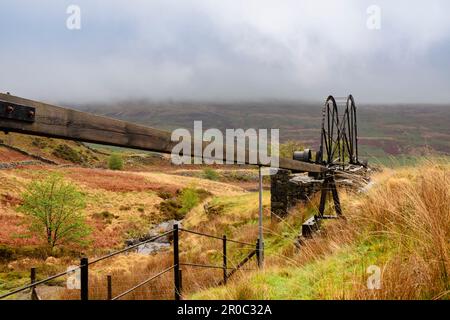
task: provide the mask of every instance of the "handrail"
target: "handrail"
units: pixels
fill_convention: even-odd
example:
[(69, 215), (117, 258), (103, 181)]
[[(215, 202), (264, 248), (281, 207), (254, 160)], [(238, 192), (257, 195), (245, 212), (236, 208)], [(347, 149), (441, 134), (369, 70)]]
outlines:
[[(0, 296), (0, 299), (2, 299), (30, 288), (34, 288), (39, 285), (54, 279), (68, 274), (75, 271), (106, 259), (128, 251), (147, 243), (151, 242), (168, 235), (172, 233), (176, 230), (220, 240), (228, 242), (232, 242), (249, 246), (254, 246), (253, 244), (241, 241), (226, 238), (225, 236), (222, 238), (212, 235), (191, 230), (179, 228), (175, 228), (159, 235), (133, 245), (106, 255), (83, 264), (83, 258), (81, 264), (76, 267), (49, 277), (14, 290)], [(173, 269), (177, 268), (182, 265), (186, 266), (208, 268), (224, 269), (224, 277), (229, 278), (256, 254), (258, 250), (254, 250), (234, 268), (226, 267), (226, 264), (223, 266), (189, 263), (183, 263), (175, 264), (152, 277), (144, 281), (124, 292), (113, 298), (112, 300), (117, 300), (149, 282)], [(231, 270), (227, 276), (226, 274), (226, 270)], [(255, 270), (253, 269), (244, 269), (247, 270)]]
[[(223, 269), (230, 270), (234, 270), (237, 268), (229, 267), (225, 268), (222, 266), (208, 265), (204, 264), (186, 263), (180, 263), (180, 266), (186, 266), (197, 267), (210, 268)], [(257, 270), (255, 269), (244, 269), (247, 270)]]
[[(254, 250), (236, 266), (236, 268), (230, 272), (227, 276), (228, 279), (230, 277), (237, 271), (246, 263), (257, 253), (257, 250)], [(222, 281), (218, 283), (221, 284), (222, 284)]]
[(224, 269), (224, 267), (222, 266), (209, 265), (203, 264), (187, 263), (180, 263), (180, 266), (187, 266), (198, 267), (209, 268)]
[(65, 275), (74, 271), (81, 268), (80, 267), (80, 266), (74, 268), (57, 274), (49, 277), (47, 278), (33, 283), (22, 287), (8, 293), (4, 294), (0, 296), (0, 300), (7, 297), (20, 292), (24, 290), (29, 289), (36, 286), (44, 283), (54, 279)]
[(151, 281), (164, 274), (173, 269), (175, 267), (174, 265), (160, 272), (154, 276), (142, 282), (126, 291), (111, 299), (111, 300), (115, 300), (119, 299), (124, 296), (135, 290)]
[[(47, 282), (54, 279), (68, 274), (79, 269), (86, 265), (81, 265), (76, 267), (49, 277), (47, 278), (22, 287), (2, 295), (0, 295), (0, 300), (12, 295), (39, 285)], [(146, 243), (154, 241), (173, 232), (173, 229), (162, 234), (136, 244), (114, 252), (99, 258), (95, 259), (92, 261), (88, 262), (88, 266), (98, 262), (114, 256), (121, 253), (128, 251)]]
[[(181, 228), (179, 228), (180, 231), (184, 231), (185, 232), (208, 237), (220, 240), (223, 240), (223, 238), (212, 235), (199, 232), (185, 229)], [(254, 244), (249, 243), (236, 240), (228, 239), (227, 237), (227, 242), (232, 242), (236, 243), (250, 246), (254, 246)]]

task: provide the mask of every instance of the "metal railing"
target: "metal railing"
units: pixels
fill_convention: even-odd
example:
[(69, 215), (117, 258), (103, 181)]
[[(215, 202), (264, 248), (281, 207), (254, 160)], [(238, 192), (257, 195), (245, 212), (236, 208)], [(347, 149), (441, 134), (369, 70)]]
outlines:
[[(178, 229), (178, 226), (175, 225), (174, 232), (180, 231), (197, 235), (214, 239), (221, 240), (222, 242), (222, 258), (223, 256), (222, 266), (201, 264), (193, 263), (180, 263), (179, 266), (185, 266), (203, 268), (208, 268), (223, 269), (223, 279), (216, 283), (219, 285), (226, 284), (228, 279), (237, 271), (240, 269), (245, 270), (241, 268), (254, 256), (258, 257), (259, 253), (259, 240), (254, 244), (246, 242), (229, 239), (224, 235), (220, 237), (196, 231), (189, 230), (181, 228)], [(249, 246), (254, 248), (243, 260), (234, 267), (228, 267), (227, 243), (229, 242), (234, 243), (242, 245)], [(259, 265), (259, 259), (257, 259), (258, 267)], [(253, 269), (245, 269), (248, 270), (255, 270)], [(231, 270), (229, 273), (226, 271)]]
[[(46, 278), (42, 280), (36, 281), (36, 269), (32, 267), (30, 276), (31, 280), (30, 284), (20, 287), (0, 296), (0, 300), (29, 289), (31, 290), (31, 299), (36, 300), (40, 299), (35, 290), (36, 286), (47, 283), (50, 281), (80, 270), (80, 300), (89, 300), (89, 266), (99, 262), (129, 251), (135, 249), (144, 244), (155, 241), (165, 236), (173, 234), (173, 265), (148, 278), (125, 291), (113, 297), (112, 292), (112, 279), (111, 275), (107, 275), (107, 300), (117, 300), (127, 295), (150, 282), (173, 270), (174, 290), (174, 296), (175, 300), (180, 300), (182, 291), (182, 275), (181, 266), (202, 268), (223, 269), (223, 278), (216, 283), (219, 285), (226, 284), (228, 279), (239, 270), (256, 270), (254, 269), (244, 269), (243, 266), (254, 256), (258, 257), (259, 251), (259, 241), (253, 244), (232, 239), (229, 239), (224, 235), (220, 237), (196, 231), (179, 228), (177, 224), (174, 224), (173, 229), (152, 238), (113, 252), (98, 258), (96, 258), (91, 261), (86, 257), (81, 258), (79, 266)], [(192, 234), (222, 241), (222, 252), (223, 258), (221, 266), (215, 265), (186, 262), (180, 262), (179, 235), (180, 231)], [(234, 267), (228, 267), (227, 242), (253, 247), (253, 250), (239, 263)], [(259, 259), (257, 261), (259, 267)]]

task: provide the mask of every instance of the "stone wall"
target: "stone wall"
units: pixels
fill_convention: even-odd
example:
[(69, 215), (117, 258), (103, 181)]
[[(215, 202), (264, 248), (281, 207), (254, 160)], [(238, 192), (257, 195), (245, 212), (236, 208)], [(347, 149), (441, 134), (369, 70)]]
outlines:
[(5, 163), (0, 163), (0, 170), (3, 169), (12, 169), (24, 166), (35, 165), (40, 165), (43, 163), (37, 160), (24, 160), (26, 161), (21, 161)]
[(33, 154), (19, 148), (5, 143), (1, 140), (0, 141), (0, 146), (2, 146), (10, 149), (35, 159), (41, 162), (49, 164), (57, 165), (58, 163), (54, 161), (43, 157), (38, 155)]
[(293, 174), (288, 170), (279, 169), (277, 173), (271, 176), (271, 213), (280, 217), (284, 217), (288, 214), (288, 210), (300, 202), (307, 202), (314, 194), (320, 190), (323, 180), (318, 180), (311, 177), (306, 174)]

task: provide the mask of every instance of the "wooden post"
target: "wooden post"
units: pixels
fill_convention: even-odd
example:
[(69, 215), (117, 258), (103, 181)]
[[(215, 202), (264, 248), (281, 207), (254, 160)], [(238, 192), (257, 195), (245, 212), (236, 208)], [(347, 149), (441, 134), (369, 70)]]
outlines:
[(174, 224), (173, 231), (173, 250), (174, 256), (173, 260), (174, 270), (174, 286), (175, 300), (180, 300), (180, 279), (179, 252), (179, 235), (178, 224)]
[(182, 269), (179, 269), (179, 293), (180, 299), (181, 299), (183, 287)]
[(260, 256), (261, 252), (260, 251), (260, 239), (257, 239), (256, 244), (256, 254), (257, 264), (258, 268), (261, 268), (261, 260)]
[[(36, 281), (36, 268), (34, 267), (32, 267), (30, 271), (30, 280), (31, 284), (35, 283)], [(34, 285), (31, 289), (31, 300), (39, 300), (39, 298), (36, 292), (35, 286)]]
[(111, 275), (107, 275), (107, 300), (112, 300), (112, 279)]
[(81, 289), (80, 296), (81, 300), (88, 300), (88, 257), (84, 257), (80, 259), (80, 281)]
[(226, 284), (227, 282), (227, 239), (226, 235), (223, 235), (223, 284)]

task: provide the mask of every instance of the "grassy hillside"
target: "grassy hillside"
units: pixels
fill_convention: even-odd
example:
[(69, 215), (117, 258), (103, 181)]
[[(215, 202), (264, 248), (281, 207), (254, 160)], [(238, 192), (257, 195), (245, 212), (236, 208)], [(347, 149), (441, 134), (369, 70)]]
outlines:
[[(88, 167), (103, 168), (108, 168), (108, 159), (112, 153), (119, 153), (123, 159), (124, 163), (124, 170), (139, 171), (143, 171), (148, 170), (149, 166), (158, 165), (166, 166), (170, 165), (168, 158), (155, 153), (130, 149), (84, 143), (58, 139), (39, 137), (15, 133), (6, 134), (0, 131), (0, 163), (5, 163), (26, 161), (33, 160), (44, 160), (43, 164), (49, 163), (58, 165)], [(7, 148), (11, 146), (14, 148)]]
[[(138, 171), (133, 163), (127, 163), (128, 168), (136, 171), (114, 171), (101, 168), (93, 168), (92, 164), (84, 167), (68, 162), (64, 167), (46, 164), (32, 165), (22, 165), (16, 168), (0, 170), (0, 220), (2, 227), (0, 231), (0, 294), (29, 282), (30, 267), (37, 267), (39, 279), (65, 270), (68, 266), (79, 263), (79, 257), (83, 255), (93, 257), (124, 247), (127, 239), (139, 237), (146, 234), (151, 228), (163, 221), (182, 218), (187, 214), (196, 216), (196, 212), (203, 210), (203, 205), (216, 197), (227, 197), (245, 199), (247, 193), (239, 184), (240, 179), (252, 175), (251, 171), (242, 169), (232, 177), (225, 178), (227, 171), (214, 172), (205, 177), (203, 171), (198, 169), (190, 176), (185, 175), (186, 168), (179, 173), (176, 168), (168, 169), (149, 163), (142, 164), (144, 170)], [(22, 202), (22, 197), (26, 187), (33, 181), (41, 180), (53, 173), (59, 174), (61, 179), (74, 185), (85, 194), (87, 206), (83, 213), (92, 233), (86, 238), (87, 246), (65, 245), (50, 253), (46, 249), (44, 240), (29, 232), (30, 221), (18, 208)], [(120, 256), (114, 261), (99, 265), (99, 269), (92, 270), (92, 278), (97, 272), (100, 278), (106, 271), (119, 276), (124, 290), (135, 284), (136, 277), (144, 277), (162, 265), (165, 253), (157, 256), (150, 256), (134, 254)], [(51, 289), (44, 286), (46, 298), (71, 298), (73, 293), (64, 291), (64, 279), (52, 283)], [(26, 156), (4, 147), (0, 156), (0, 163), (28, 160)], [(28, 137), (14, 137), (15, 141), (23, 141), (20, 148), (29, 150)], [(147, 263), (152, 264), (152, 268), (146, 267), (146, 273), (138, 270)], [(103, 298), (100, 291), (91, 295)], [(186, 218), (195, 225), (196, 218)], [(121, 154), (127, 158), (128, 150)], [(46, 142), (50, 145), (54, 143), (53, 139)], [(255, 182), (245, 181), (245, 186)], [(103, 276), (99, 288), (103, 288)], [(84, 146), (74, 145), (83, 150)], [(41, 153), (49, 157), (49, 152)], [(228, 183), (220, 182), (226, 178)], [(134, 277), (129, 273), (135, 271)], [(117, 290), (121, 287), (116, 283)]]
[[(448, 162), (443, 164), (429, 162), (417, 168), (408, 168), (393, 170), (386, 170), (375, 177), (376, 185), (365, 195), (346, 194), (343, 201), (346, 220), (338, 221), (327, 221), (322, 232), (314, 239), (306, 242), (299, 250), (287, 247), (282, 250), (271, 250), (272, 244), (270, 240), (265, 271), (243, 275), (228, 285), (196, 293), (190, 298), (199, 299), (411, 299), (448, 299), (450, 295), (450, 192), (450, 169)], [(381, 270), (381, 290), (368, 290), (367, 283), (369, 266), (378, 266)]]
[[(53, 139), (36, 140), (32, 137), (11, 134), (2, 138), (31, 153), (38, 152), (42, 156), (64, 165), (38, 164), (0, 170), (0, 294), (29, 282), (29, 269), (37, 266), (39, 280), (77, 264), (83, 254), (92, 258), (125, 246), (126, 239), (138, 238), (162, 221), (183, 218), (183, 227), (251, 243), (257, 239), (258, 195), (256, 191), (257, 171), (245, 167), (233, 168), (173, 167), (149, 154), (137, 154), (132, 150), (113, 149), (125, 158), (125, 171), (105, 170), (110, 149), (93, 150), (85, 145)], [(346, 220), (326, 221), (320, 233), (298, 246), (299, 231), (304, 220), (317, 211), (318, 201), (317, 195), (307, 204), (297, 205), (285, 220), (270, 219), (270, 193), (266, 187), (263, 199), (266, 268), (259, 272), (246, 270), (237, 273), (226, 286), (216, 287), (223, 270), (183, 267), (183, 296), (187, 299), (319, 299), (378, 298), (415, 299), (448, 298), (449, 287), (450, 225), (449, 171), (448, 158), (428, 161), (414, 167), (386, 168), (374, 175), (375, 186), (365, 195), (348, 190), (339, 190)], [(87, 246), (65, 245), (50, 253), (41, 239), (29, 233), (29, 220), (18, 210), (26, 186), (32, 181), (43, 179), (51, 173), (58, 173), (62, 179), (78, 187), (86, 197), (87, 206), (83, 213), (91, 230)], [(97, 264), (90, 271), (90, 297), (98, 299), (106, 298), (106, 274), (113, 275), (113, 292), (118, 294), (172, 264), (173, 257), (169, 249), (156, 254), (146, 255), (136, 253), (124, 254)], [(222, 244), (220, 240), (181, 233), (181, 260), (192, 263), (221, 265)], [(173, 299), (171, 274), (166, 275), (129, 295), (125, 299)], [(47, 298), (77, 299), (79, 293), (64, 288), (64, 277), (43, 287), (41, 293)], [(60, 158), (53, 153), (61, 145), (66, 145), (78, 155), (96, 155), (98, 160), (91, 158), (83, 164)], [(367, 268), (372, 265), (377, 266), (382, 270), (382, 290), (368, 290), (366, 284), (368, 277)], [(252, 248), (230, 243), (228, 261), (230, 266), (236, 265)], [(3, 146), (0, 150), (0, 163), (25, 161), (28, 157)], [(257, 269), (253, 260), (246, 268)], [(187, 194), (187, 205), (182, 198)]]

